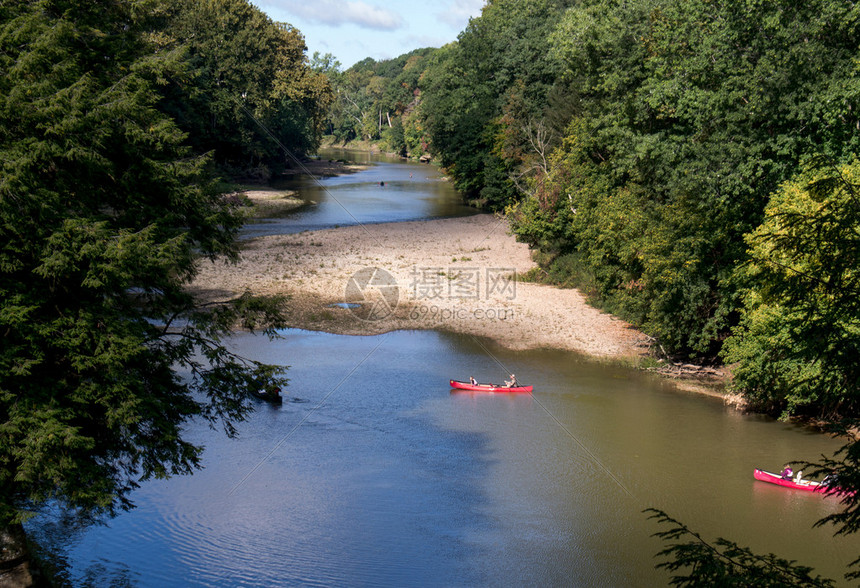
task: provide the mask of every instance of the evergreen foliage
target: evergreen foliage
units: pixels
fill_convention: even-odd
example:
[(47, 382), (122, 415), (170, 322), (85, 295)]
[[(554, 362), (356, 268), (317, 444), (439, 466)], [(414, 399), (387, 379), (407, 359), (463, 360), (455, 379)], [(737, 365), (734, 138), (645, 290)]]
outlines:
[[(47, 502), (66, 506), (88, 519), (132, 507), (130, 493), (144, 479), (189, 473), (197, 467), (202, 449), (183, 439), (183, 425), (191, 418), (205, 419), (231, 433), (250, 408), (249, 392), (262, 386), (283, 385), (282, 369), (243, 359), (227, 351), (220, 340), (237, 325), (268, 331), (283, 324), (282, 300), (243, 296), (228, 306), (200, 307), (186, 290), (200, 258), (237, 257), (235, 238), (242, 220), (231, 201), (216, 190), (212, 161), (165, 111), (175, 112), (177, 86), (196, 78), (187, 51), (176, 43), (171, 24), (175, 7), (160, 0), (109, 1), (90, 4), (67, 0), (32, 0), (0, 5), (0, 334), (0, 525), (14, 527)], [(292, 81), (272, 73), (284, 89), (266, 99), (281, 100)]]

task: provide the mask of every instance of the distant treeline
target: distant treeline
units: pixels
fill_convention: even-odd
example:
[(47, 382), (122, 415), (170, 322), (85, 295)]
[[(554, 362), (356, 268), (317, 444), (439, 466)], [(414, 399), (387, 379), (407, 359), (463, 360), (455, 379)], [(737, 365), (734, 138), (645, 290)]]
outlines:
[(417, 109), (421, 102), (420, 80), (430, 62), (430, 57), (438, 50), (432, 49), (419, 49), (394, 59), (379, 61), (368, 58), (357, 63), (345, 71), (341, 71), (340, 63), (330, 54), (322, 55), (315, 53), (311, 62), (313, 69), (327, 76), (335, 98), (328, 112), (325, 131), (335, 142), (345, 144), (355, 140), (364, 141), (381, 141), (384, 147), (391, 152), (404, 156), (419, 157), (428, 151), (427, 135), (422, 130), (420, 113)]
[(856, 157), (860, 145), (859, 6), (839, 0), (749, 2), (745, 0), (637, 1), (491, 0), (453, 44), (379, 63), (367, 60), (332, 78), (337, 100), (327, 130), (340, 138), (383, 138), (400, 153), (432, 152), (468, 200), (489, 210), (506, 211), (519, 238), (536, 248), (544, 279), (581, 288), (593, 302), (644, 329), (667, 355), (734, 364), (733, 384), (761, 409), (784, 415), (803, 413), (857, 414), (860, 371), (860, 204), (855, 176), (860, 170)]

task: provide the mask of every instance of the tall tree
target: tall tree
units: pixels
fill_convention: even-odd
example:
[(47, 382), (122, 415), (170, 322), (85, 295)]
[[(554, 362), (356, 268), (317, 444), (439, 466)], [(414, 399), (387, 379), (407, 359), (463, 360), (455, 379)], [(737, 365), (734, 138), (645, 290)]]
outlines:
[[(0, 3), (0, 367), (0, 536), (5, 541), (22, 537), (20, 523), (46, 503), (66, 506), (84, 517), (96, 517), (131, 507), (130, 492), (144, 479), (192, 472), (202, 451), (182, 437), (183, 424), (195, 417), (222, 424), (229, 434), (249, 408), (248, 391), (255, 386), (278, 385), (279, 369), (234, 357), (219, 342), (235, 323), (266, 328), (280, 323), (280, 301), (243, 298), (234, 305), (199, 309), (185, 289), (200, 257), (236, 256), (235, 237), (241, 221), (232, 204), (212, 188), (210, 161), (187, 150), (184, 133), (160, 109), (159, 83), (187, 74), (179, 51), (165, 49), (161, 32), (168, 5), (160, 0), (116, 0), (94, 3), (63, 0)], [(3, 544), (4, 557), (19, 547)]]
[[(549, 51), (549, 36), (568, 2), (557, 0), (493, 0), (485, 6), (480, 17), (473, 19), (456, 43), (443, 49), (428, 69), (422, 84), (422, 113), (433, 151), (448, 170), (458, 188), (469, 198), (491, 210), (499, 210), (519, 196), (512, 178), (520, 162), (504, 157), (499, 136), (507, 126), (527, 127), (532, 119), (540, 120), (548, 96), (561, 72), (559, 63)], [(514, 110), (504, 111), (512, 92), (520, 94), (520, 118), (511, 117)]]
[(744, 308), (740, 326), (726, 344), (725, 353), (729, 362), (736, 363), (732, 384), (760, 409), (788, 416), (805, 413), (824, 413), (834, 417), (856, 414), (860, 406), (860, 363), (856, 360), (860, 354), (860, 164), (838, 165), (825, 158), (816, 158), (800, 174), (777, 191), (766, 208), (764, 222), (747, 237), (751, 261), (738, 269), (739, 278), (745, 285)]
[(325, 75), (312, 69), (307, 58), (304, 40), (299, 31), (287, 24), (276, 24), (265, 14), (246, 0), (182, 0), (172, 5), (164, 34), (172, 38), (174, 45), (186, 51), (190, 66), (182, 77), (169, 78), (162, 92), (168, 96), (162, 106), (189, 135), (189, 142), (197, 152), (212, 151), (216, 162), (232, 174), (243, 174), (255, 169), (277, 171), (292, 164), (285, 159), (284, 148), (297, 156), (307, 155), (317, 149), (324, 127), (325, 115), (332, 97), (328, 80)]

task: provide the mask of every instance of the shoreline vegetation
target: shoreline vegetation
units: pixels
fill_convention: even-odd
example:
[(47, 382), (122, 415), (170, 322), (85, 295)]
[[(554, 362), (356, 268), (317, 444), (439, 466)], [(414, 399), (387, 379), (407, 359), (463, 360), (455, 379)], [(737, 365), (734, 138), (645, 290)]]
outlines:
[[(673, 380), (680, 389), (719, 397), (738, 406), (740, 400), (724, 393), (725, 371), (682, 365), (670, 365), (654, 358), (649, 337), (625, 322), (589, 305), (580, 291), (524, 281), (520, 277), (537, 267), (527, 244), (517, 242), (504, 218), (487, 213), (468, 217), (352, 226), (294, 234), (260, 237), (244, 242), (239, 262), (235, 265), (222, 261), (200, 263), (199, 273), (191, 287), (196, 296), (206, 302), (222, 302), (242, 293), (289, 296), (288, 323), (290, 327), (347, 335), (375, 335), (397, 330), (441, 330), (487, 338), (509, 349), (555, 348), (650, 370)], [(275, 206), (283, 211), (305, 204), (291, 193), (256, 186), (243, 192), (253, 205), (252, 219), (271, 213)], [(302, 173), (325, 176), (355, 173), (367, 167), (331, 160), (306, 161)], [(388, 280), (383, 288), (373, 285), (378, 280)]]

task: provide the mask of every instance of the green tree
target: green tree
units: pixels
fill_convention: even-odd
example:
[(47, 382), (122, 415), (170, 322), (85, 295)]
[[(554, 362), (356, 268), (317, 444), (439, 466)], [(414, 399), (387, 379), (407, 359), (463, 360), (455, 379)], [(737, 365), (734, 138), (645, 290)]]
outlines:
[(232, 175), (243, 175), (258, 169), (263, 177), (292, 165), (285, 159), (284, 148), (297, 157), (311, 153), (318, 147), (332, 95), (327, 76), (312, 69), (305, 54), (306, 46), (300, 32), (288, 25), (274, 23), (260, 10), (245, 0), (182, 0), (172, 5), (164, 34), (172, 37), (174, 45), (186, 51), (189, 64), (184, 76), (169, 78), (162, 92), (166, 97), (162, 106), (188, 135), (188, 141), (198, 153), (212, 151), (215, 162)]
[[(733, 270), (747, 257), (743, 237), (760, 223), (769, 195), (795, 172), (800, 161), (816, 152), (839, 159), (858, 151), (856, 45), (852, 40), (859, 13), (846, 3), (823, 0), (811, 3), (683, 2), (632, 3), (598, 0), (580, 3), (565, 12), (552, 39), (553, 49), (565, 65), (564, 84), (577, 88), (574, 101), (566, 105), (575, 116), (558, 166), (534, 181), (551, 184), (564, 198), (555, 200), (555, 212), (571, 220), (564, 244), (552, 235), (534, 235), (537, 226), (524, 219), (532, 238), (559, 246), (545, 252), (551, 257), (576, 256), (576, 262), (567, 265), (593, 282), (601, 304), (653, 334), (670, 352), (714, 358), (737, 319), (739, 299)], [(545, 202), (539, 206), (544, 219), (553, 215)], [(533, 187), (531, 197), (546, 199)]]
[(772, 197), (766, 209), (764, 222), (747, 237), (750, 261), (738, 270), (739, 279), (746, 285), (741, 323), (725, 346), (726, 360), (737, 364), (733, 371), (733, 385), (761, 409), (789, 416), (800, 413), (824, 413), (830, 416), (855, 415), (859, 407), (860, 367), (856, 359), (860, 353), (860, 179), (860, 164), (837, 165), (824, 158), (816, 158), (797, 177), (783, 185)]
[[(494, 0), (485, 6), (480, 17), (473, 19), (455, 44), (447, 46), (434, 56), (422, 82), (422, 114), (433, 152), (448, 170), (457, 188), (473, 201), (492, 210), (499, 210), (519, 197), (512, 176), (518, 175), (520, 161), (506, 157), (504, 141), (506, 127), (517, 133), (534, 121), (540, 120), (548, 96), (561, 74), (560, 64), (549, 50), (549, 36), (567, 3), (555, 0)], [(512, 93), (517, 94), (518, 106), (507, 110)], [(515, 152), (507, 150), (508, 157)]]
[(334, 135), (335, 128), (339, 126), (338, 122), (342, 116), (341, 111), (341, 105), (336, 96), (340, 83), (343, 74), (341, 69), (342, 65), (332, 53), (321, 54), (317, 51), (315, 51), (310, 61), (310, 68), (314, 71), (325, 76), (332, 94), (328, 109), (326, 113), (323, 128), (323, 135)]
[(315, 71), (327, 75), (335, 75), (341, 71), (342, 64), (341, 64), (332, 53), (321, 54), (317, 51), (315, 51), (312, 56), (310, 62), (310, 67)]
[(0, 222), (0, 523), (4, 557), (21, 547), (7, 543), (22, 538), (20, 523), (46, 503), (65, 506), (87, 520), (131, 507), (130, 492), (144, 479), (192, 472), (203, 449), (183, 439), (183, 424), (194, 417), (221, 424), (229, 434), (250, 407), (248, 393), (253, 387), (283, 384), (280, 369), (235, 357), (220, 344), (221, 338), (236, 324), (267, 329), (281, 324), (281, 301), (243, 297), (231, 306), (198, 307), (186, 288), (201, 257), (236, 256), (235, 236), (242, 221), (230, 201), (212, 188), (210, 160), (188, 151), (185, 134), (160, 110), (162, 82), (186, 73), (181, 51), (164, 49), (162, 33), (168, 6), (159, 0), (113, 1), (90, 4), (64, 0), (35, 0), (0, 4)]
[(403, 123), (401, 117), (396, 117), (393, 121), (391, 126), (383, 131), (383, 135), (387, 148), (391, 151), (398, 154), (399, 156), (404, 157), (408, 155), (408, 150)]

